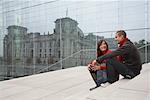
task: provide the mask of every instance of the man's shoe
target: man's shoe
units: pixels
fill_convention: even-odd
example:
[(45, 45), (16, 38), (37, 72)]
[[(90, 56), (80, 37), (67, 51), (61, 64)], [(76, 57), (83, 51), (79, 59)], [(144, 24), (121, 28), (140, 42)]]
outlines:
[(128, 79), (132, 79), (133, 77), (129, 75), (125, 75), (125, 77), (123, 78)]

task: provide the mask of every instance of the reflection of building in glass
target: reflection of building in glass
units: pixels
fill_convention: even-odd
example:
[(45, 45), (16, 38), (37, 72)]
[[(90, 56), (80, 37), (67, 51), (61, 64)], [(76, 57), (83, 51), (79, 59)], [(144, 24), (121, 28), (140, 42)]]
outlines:
[(23, 39), (24, 41), (26, 34), (27, 36), (27, 28), (19, 26), (18, 26), (12, 25), (14, 26), (10, 26), (6, 29), (8, 29), (8, 36), (7, 34), (4, 38), (4, 56), (5, 62), (6, 60), (8, 64), (17, 63), (17, 61), (20, 62), (22, 58), (22, 50), (24, 42)]
[[(90, 60), (95, 58), (96, 56), (96, 42), (99, 40), (104, 38), (105, 37), (96, 36), (91, 33), (85, 36), (84, 35), (82, 31), (78, 26), (78, 22), (70, 18), (66, 17), (66, 18), (57, 19), (55, 22), (55, 27), (54, 32), (53, 34), (41, 35), (38, 32), (34, 33), (27, 33), (27, 28), (13, 25), (8, 27), (8, 35), (5, 36), (4, 41), (4, 58), (6, 62), (7, 60), (7, 64), (16, 64), (31, 65), (40, 64), (38, 65), (45, 64), (52, 64), (58, 61), (67, 57), (69, 57), (67, 59), (62, 61), (63, 67), (65, 68), (73, 66), (83, 65), (87, 64)], [(83, 51), (81, 50), (86, 50), (84, 49), (93, 49), (93, 51)], [(79, 52), (78, 54), (72, 55), (73, 54), (77, 52)]]

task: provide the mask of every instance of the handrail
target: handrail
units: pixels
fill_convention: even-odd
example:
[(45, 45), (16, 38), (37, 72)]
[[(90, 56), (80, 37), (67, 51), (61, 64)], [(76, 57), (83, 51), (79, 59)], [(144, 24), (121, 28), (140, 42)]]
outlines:
[(45, 68), (41, 69), (37, 72), (34, 74), (37, 74), (47, 69), (52, 67), (57, 64), (73, 56), (83, 51), (91, 51), (96, 49), (82, 49), (80, 50), (79, 51), (74, 53), (67, 57), (61, 60), (60, 60), (57, 62)]
[(145, 47), (150, 46), (150, 44), (145, 44), (147, 45), (144, 45), (138, 48), (138, 50), (139, 50)]

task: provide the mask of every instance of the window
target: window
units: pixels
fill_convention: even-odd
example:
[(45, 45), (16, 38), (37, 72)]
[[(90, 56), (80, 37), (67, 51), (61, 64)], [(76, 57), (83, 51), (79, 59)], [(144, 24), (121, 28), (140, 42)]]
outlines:
[(42, 49), (40, 49), (40, 52), (42, 52)]
[(51, 49), (49, 49), (49, 53), (51, 54)]
[(40, 42), (40, 46), (42, 49), (42, 42)]
[(58, 56), (60, 59), (60, 51), (58, 51)]
[(33, 50), (31, 50), (31, 56), (33, 59)]

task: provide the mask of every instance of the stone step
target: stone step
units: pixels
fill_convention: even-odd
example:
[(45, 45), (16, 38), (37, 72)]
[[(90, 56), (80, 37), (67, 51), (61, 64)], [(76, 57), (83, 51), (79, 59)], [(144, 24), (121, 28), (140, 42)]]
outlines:
[(0, 82), (0, 100), (28, 100), (26, 99), (33, 100), (117, 100), (139, 100), (143, 98), (148, 98), (149, 91), (148, 84), (149, 79), (148, 75), (150, 66), (149, 64), (144, 64), (143, 66), (142, 73), (138, 76), (132, 80), (122, 79), (104, 88), (105, 87), (100, 87), (92, 91), (89, 91), (90, 88), (95, 86), (95, 84), (89, 72), (86, 67), (86, 66), (70, 68), (67, 69), (50, 72), (35, 75), (19, 78), (6, 81)]

